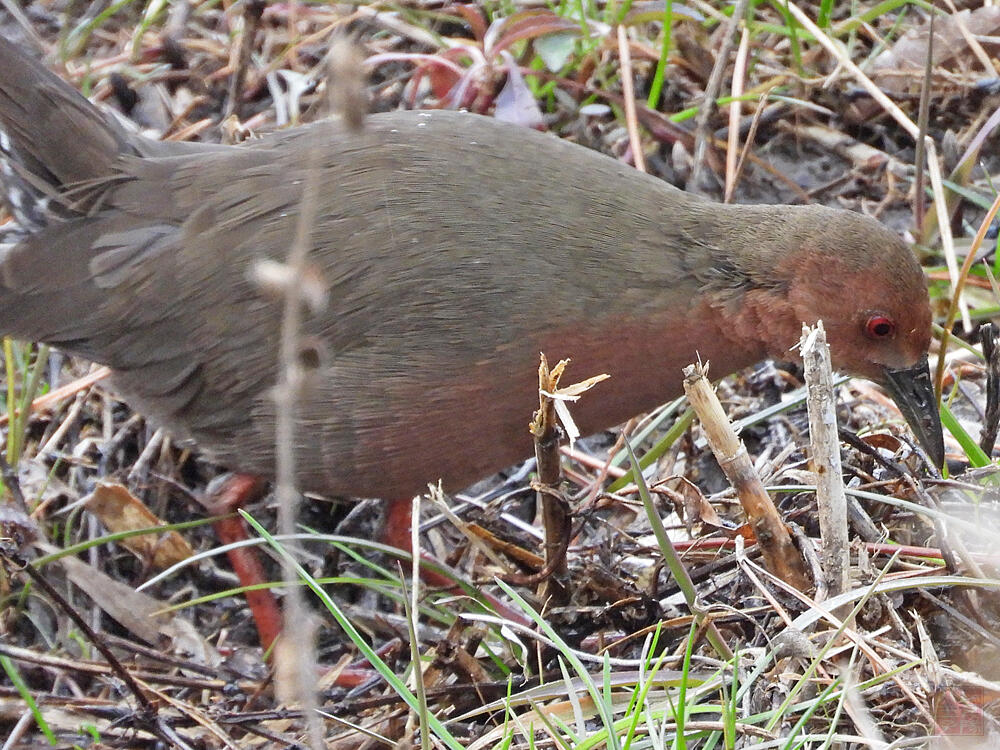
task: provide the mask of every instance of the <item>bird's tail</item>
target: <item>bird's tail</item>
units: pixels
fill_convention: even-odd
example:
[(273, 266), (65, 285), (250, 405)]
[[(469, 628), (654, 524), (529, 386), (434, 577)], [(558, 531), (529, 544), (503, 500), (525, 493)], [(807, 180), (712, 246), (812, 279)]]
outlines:
[(74, 189), (105, 180), (113, 171), (113, 165), (120, 154), (135, 151), (130, 137), (122, 127), (107, 118), (87, 100), (13, 43), (0, 37), (0, 181), (7, 204), (18, 226), (16, 231), (26, 234), (40, 230), (56, 215), (73, 203), (71, 196)]

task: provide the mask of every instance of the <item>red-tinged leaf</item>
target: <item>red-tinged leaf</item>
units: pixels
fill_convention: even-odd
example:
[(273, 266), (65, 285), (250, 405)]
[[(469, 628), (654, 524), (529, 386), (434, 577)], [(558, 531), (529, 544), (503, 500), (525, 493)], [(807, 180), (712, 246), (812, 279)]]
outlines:
[[(520, 12), (502, 20), (495, 34), (495, 42), (491, 44), (488, 38), (484, 43), (488, 53), (497, 54), (520, 41), (528, 40), (552, 33), (580, 33), (580, 26), (571, 20), (561, 17), (547, 10), (533, 10)], [(492, 26), (490, 32), (494, 31)]]
[(467, 50), (461, 47), (455, 47), (433, 55), (407, 55), (405, 59), (416, 62), (416, 69), (412, 83), (415, 88), (425, 75), (429, 80), (432, 93), (439, 100), (443, 100), (472, 75), (477, 66), (471, 68), (463, 67), (463, 63), (467, 64), (472, 56)]
[(397, 63), (402, 62), (411, 63), (416, 67), (410, 84), (411, 96), (415, 95), (416, 90), (424, 76), (428, 76), (431, 82), (432, 92), (438, 99), (442, 99), (467, 73), (465, 68), (475, 56), (462, 47), (456, 47), (434, 54), (398, 53), (397, 52), (374, 55), (365, 62), (370, 66), (376, 67), (384, 63)]
[(446, 107), (460, 109), (468, 109), (483, 114), (489, 107), (489, 99), (484, 97), (481, 82), (477, 77), (474, 70), (470, 70), (460, 78), (448, 93), (443, 101)]
[(429, 78), (431, 89), (435, 97), (440, 100), (448, 96), (458, 83), (465, 76), (459, 76), (449, 67), (434, 65), (429, 65), (425, 66), (421, 66), (423, 73)]
[(487, 32), (488, 27), (486, 18), (478, 7), (470, 4), (458, 4), (442, 9), (446, 13), (461, 16), (469, 26), (473, 36), (478, 42), (482, 43)]
[[(436, 86), (435, 92), (441, 100), (443, 107), (452, 108), (469, 108), (480, 101), (485, 67), (478, 49), (470, 49), (465, 46), (457, 46), (440, 54), (455, 63), (465, 65), (461, 74), (450, 80), (452, 85), (442, 94)], [(481, 107), (476, 107), (477, 111), (481, 111)]]

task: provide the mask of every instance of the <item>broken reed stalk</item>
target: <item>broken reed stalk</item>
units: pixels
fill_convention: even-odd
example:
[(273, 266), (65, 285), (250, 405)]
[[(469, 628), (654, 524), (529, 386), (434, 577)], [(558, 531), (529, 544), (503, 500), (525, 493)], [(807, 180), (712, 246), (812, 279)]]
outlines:
[(556, 578), (566, 573), (566, 552), (569, 534), (570, 517), (568, 503), (558, 489), (562, 477), (559, 452), (560, 434), (555, 399), (550, 395), (556, 392), (568, 360), (562, 360), (550, 369), (546, 357), (542, 352), (538, 371), (539, 385), (539, 409), (535, 413), (529, 427), (533, 438), (537, 469), (536, 491), (542, 517), (545, 537), (545, 569), (548, 574), (544, 577), (539, 593), (541, 600), (560, 605), (565, 599), (566, 593)]
[(815, 476), (816, 494), (821, 540), (821, 561), (827, 597), (833, 597), (849, 589), (849, 547), (846, 497), (842, 481), (842, 472), (831, 361), (823, 324), (820, 320), (815, 327), (804, 326), (800, 344), (800, 350), (804, 365), (810, 433), (810, 466)]
[(736, 435), (707, 377), (708, 365), (699, 363), (684, 368), (684, 389), (690, 404), (698, 416), (709, 444), (720, 466), (737, 493), (760, 547), (766, 569), (800, 591), (806, 591), (811, 586), (803, 561), (774, 505), (755, 472), (746, 448)]

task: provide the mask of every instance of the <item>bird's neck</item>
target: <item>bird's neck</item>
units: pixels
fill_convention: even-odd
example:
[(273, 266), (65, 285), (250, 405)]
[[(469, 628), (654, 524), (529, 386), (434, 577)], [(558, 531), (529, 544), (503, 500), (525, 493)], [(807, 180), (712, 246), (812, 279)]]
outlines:
[(609, 375), (610, 379), (582, 398), (571, 410), (583, 433), (588, 434), (619, 424), (638, 413), (648, 411), (682, 394), (683, 368), (699, 360), (717, 365), (710, 371), (716, 378), (744, 368), (768, 356), (760, 341), (759, 320), (749, 317), (736, 319), (720, 317), (703, 298), (685, 310), (674, 308), (640, 318), (633, 316), (606, 320), (584, 330), (554, 332), (544, 350), (550, 359), (569, 356), (573, 362), (564, 379), (567, 384), (601, 374)]

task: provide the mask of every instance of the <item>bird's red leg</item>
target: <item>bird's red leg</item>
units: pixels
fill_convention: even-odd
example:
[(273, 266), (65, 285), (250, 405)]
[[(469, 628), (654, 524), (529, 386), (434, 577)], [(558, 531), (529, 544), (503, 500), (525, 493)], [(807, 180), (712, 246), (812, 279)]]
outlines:
[(407, 552), (412, 552), (411, 538), (412, 524), (412, 501), (408, 499), (394, 499), (386, 502), (385, 514), (380, 536), (380, 540), (388, 545)]
[[(412, 501), (408, 499), (387, 500), (383, 525), (380, 535), (380, 541), (387, 545), (394, 547), (410, 554), (414, 553), (411, 542), (412, 520)], [(462, 593), (451, 578), (425, 567), (420, 568), (420, 578), (427, 585), (450, 590), (454, 589), (456, 593)], [(428, 557), (422, 555), (422, 559), (432, 562)]]
[[(223, 481), (222, 485), (203, 501), (210, 514), (224, 516), (213, 524), (220, 543), (227, 545), (246, 540), (250, 537), (245, 521), (232, 513), (248, 502), (261, 488), (262, 480), (256, 476), (244, 474), (234, 474)], [(262, 648), (268, 649), (279, 635), (282, 621), (281, 610), (274, 595), (267, 589), (245, 591), (245, 596), (255, 622)], [(380, 536), (383, 543), (412, 554), (411, 538), (412, 502), (407, 499), (387, 502), (383, 527)], [(227, 550), (229, 561), (242, 586), (248, 587), (267, 581), (259, 553), (255, 547), (245, 546)], [(447, 588), (455, 586), (452, 580), (434, 571), (423, 569), (421, 573), (422, 580), (429, 585)]]
[[(214, 523), (214, 528), (220, 542), (227, 545), (250, 538), (245, 521), (232, 513), (253, 498), (263, 485), (263, 480), (253, 475), (236, 474), (225, 479), (223, 484), (203, 502), (212, 514), (227, 516)], [(257, 589), (244, 592), (257, 628), (261, 646), (266, 650), (270, 648), (281, 631), (282, 615), (276, 599), (270, 589)], [(227, 550), (227, 557), (242, 586), (250, 586), (263, 583), (267, 580), (258, 550), (250, 545)]]
[[(214, 527), (219, 540), (225, 545), (250, 538), (247, 527), (242, 518), (232, 515), (234, 511), (253, 498), (263, 485), (263, 480), (255, 475), (235, 474), (226, 479), (203, 503), (212, 514), (227, 516), (215, 522)], [(281, 632), (282, 620), (281, 610), (272, 592), (267, 589), (258, 589), (244, 593), (256, 625), (262, 647), (268, 650)], [(380, 540), (385, 544), (412, 554), (411, 535), (412, 513), (412, 501), (398, 499), (387, 502)], [(242, 586), (261, 584), (267, 580), (259, 553), (255, 547), (247, 546), (226, 551), (231, 565)], [(420, 572), (421, 579), (425, 584), (461, 594), (465, 593), (452, 578), (423, 566)], [(523, 616), (513, 611), (488, 594), (487, 599), (500, 614), (515, 621), (523, 621)]]

